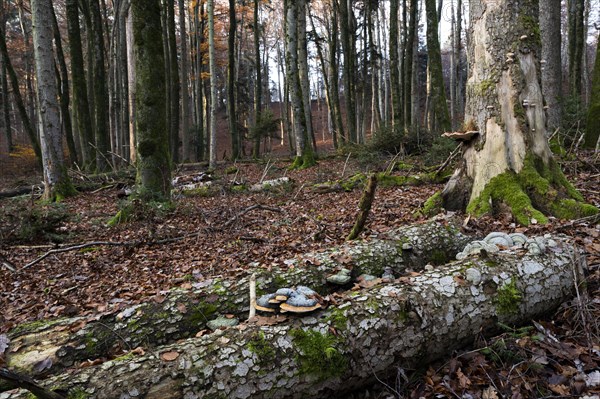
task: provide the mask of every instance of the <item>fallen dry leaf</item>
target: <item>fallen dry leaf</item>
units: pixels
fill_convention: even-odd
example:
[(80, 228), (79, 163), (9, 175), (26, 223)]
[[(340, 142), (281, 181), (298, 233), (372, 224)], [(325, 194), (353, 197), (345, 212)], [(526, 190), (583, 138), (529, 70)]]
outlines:
[(165, 352), (160, 355), (160, 357), (163, 361), (167, 361), (168, 362), (176, 360), (179, 356), (180, 355), (179, 352), (175, 351), (168, 351), (170, 352)]

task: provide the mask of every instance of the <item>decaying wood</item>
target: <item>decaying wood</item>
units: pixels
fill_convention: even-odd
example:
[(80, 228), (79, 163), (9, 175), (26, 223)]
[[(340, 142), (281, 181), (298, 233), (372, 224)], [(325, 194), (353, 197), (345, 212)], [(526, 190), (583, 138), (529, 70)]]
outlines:
[(359, 212), (356, 219), (355, 223), (350, 233), (347, 238), (347, 240), (355, 240), (363, 230), (367, 219), (371, 209), (372, 204), (374, 199), (377, 186), (377, 174), (372, 173), (369, 177), (362, 196), (359, 203)]
[(22, 388), (31, 392), (39, 399), (65, 399), (65, 397), (57, 393), (44, 388), (28, 377), (10, 371), (4, 368), (0, 368), (0, 384), (3, 384), (11, 389)]
[(152, 347), (192, 336), (206, 327), (206, 323), (219, 314), (234, 314), (241, 319), (245, 319), (249, 308), (249, 277), (255, 271), (258, 292), (270, 292), (286, 286), (307, 285), (323, 296), (341, 288), (327, 283), (326, 278), (341, 268), (350, 268), (355, 278), (362, 274), (381, 276), (386, 267), (398, 277), (409, 271), (420, 270), (430, 261), (439, 262), (453, 258), (471, 238), (462, 234), (449, 222), (442, 219), (421, 224), (403, 227), (387, 233), (383, 238), (348, 243), (325, 252), (305, 254), (268, 269), (249, 269), (247, 275), (232, 279), (214, 278), (194, 284), (191, 290), (174, 289), (145, 303), (128, 308), (117, 314), (112, 314), (93, 319), (75, 318), (59, 320), (53, 323), (40, 325), (36, 323), (34, 328), (19, 326), (8, 333), (11, 343), (7, 353), (7, 364), (11, 369), (36, 376), (35, 365), (49, 358), (52, 364), (44, 373), (59, 372), (84, 360), (108, 357), (112, 354), (140, 346)]
[[(336, 305), (307, 317), (291, 317), (277, 325), (244, 323), (239, 326), (155, 348), (141, 356), (112, 360), (96, 366), (76, 369), (71, 373), (48, 379), (47, 385), (84, 390), (91, 397), (100, 399), (143, 397), (147, 399), (170, 398), (329, 398), (363, 386), (385, 376), (387, 370), (397, 367), (411, 369), (446, 355), (472, 341), (478, 336), (495, 331), (498, 324), (519, 324), (549, 313), (573, 293), (574, 275), (579, 274), (584, 262), (577, 262), (576, 250), (564, 241), (556, 239), (542, 255), (532, 255), (516, 249), (474, 256), (414, 275), (361, 290), (340, 300)], [(24, 391), (0, 394), (1, 399), (25, 398)]]

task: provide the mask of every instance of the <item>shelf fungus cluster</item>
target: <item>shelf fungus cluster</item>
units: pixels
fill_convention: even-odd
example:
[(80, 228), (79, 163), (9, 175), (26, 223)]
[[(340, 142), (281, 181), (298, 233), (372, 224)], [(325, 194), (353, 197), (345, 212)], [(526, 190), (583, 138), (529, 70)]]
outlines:
[(478, 240), (468, 243), (463, 250), (456, 255), (456, 259), (460, 260), (464, 259), (470, 255), (479, 254), (484, 251), (488, 253), (494, 253), (504, 249), (526, 249), (529, 255), (540, 255), (544, 253), (547, 247), (553, 247), (557, 245), (550, 235), (546, 235), (542, 237), (537, 237), (529, 238), (521, 233), (514, 233), (508, 234), (501, 232), (492, 232), (486, 236), (483, 240)]
[(468, 131), (464, 132), (446, 132), (441, 135), (444, 137), (449, 138), (454, 140), (467, 142), (472, 140), (475, 136), (479, 135), (481, 133), (478, 131)]
[(308, 287), (299, 285), (296, 289), (288, 288), (282, 288), (273, 293), (267, 294), (259, 297), (254, 305), (257, 310), (265, 312), (274, 313), (278, 312), (285, 313), (307, 313), (325, 307), (323, 299), (317, 292)]

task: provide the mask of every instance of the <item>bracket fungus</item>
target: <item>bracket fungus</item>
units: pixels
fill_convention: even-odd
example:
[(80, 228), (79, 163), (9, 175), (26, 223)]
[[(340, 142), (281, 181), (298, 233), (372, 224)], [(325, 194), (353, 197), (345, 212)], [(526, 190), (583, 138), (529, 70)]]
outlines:
[(454, 140), (467, 142), (471, 140), (476, 136), (480, 134), (480, 132), (478, 131), (470, 130), (472, 131), (460, 132), (446, 132), (441, 135), (444, 137), (446, 137)]
[(351, 270), (344, 268), (342, 268), (339, 272), (335, 274), (328, 277), (327, 277), (326, 281), (332, 284), (340, 285), (344, 285), (350, 282), (351, 278)]
[(282, 288), (273, 293), (267, 294), (260, 297), (254, 305), (257, 310), (265, 312), (274, 313), (278, 311), (282, 313), (305, 313), (313, 311), (323, 307), (320, 300), (321, 298), (317, 292), (308, 287), (299, 285), (296, 289), (288, 288)]

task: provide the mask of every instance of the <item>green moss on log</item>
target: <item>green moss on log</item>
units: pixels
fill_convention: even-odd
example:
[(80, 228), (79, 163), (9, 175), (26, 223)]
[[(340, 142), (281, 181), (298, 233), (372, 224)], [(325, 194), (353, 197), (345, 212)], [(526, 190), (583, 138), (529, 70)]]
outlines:
[(496, 303), (496, 308), (499, 315), (509, 315), (518, 313), (518, 307), (522, 300), (522, 296), (518, 288), (514, 279), (512, 279), (507, 283), (498, 288), (497, 292)]
[(311, 330), (294, 329), (290, 333), (298, 350), (296, 357), (300, 365), (300, 373), (313, 375), (320, 381), (333, 377), (342, 375), (347, 369), (347, 361), (338, 348), (341, 339), (329, 333), (323, 334), (319, 331)]

